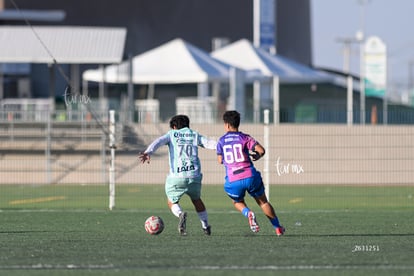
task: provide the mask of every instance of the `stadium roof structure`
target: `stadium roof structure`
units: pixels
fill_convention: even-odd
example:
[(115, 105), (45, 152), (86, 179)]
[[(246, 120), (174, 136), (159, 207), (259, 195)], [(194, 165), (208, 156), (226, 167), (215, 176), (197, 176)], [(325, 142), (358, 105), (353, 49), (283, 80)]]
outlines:
[[(202, 83), (214, 81), (229, 81), (229, 66), (221, 61), (211, 57), (209, 53), (204, 51), (181, 39), (177, 38), (157, 47), (132, 58), (132, 62), (126, 61), (119, 64), (110, 65), (103, 69), (92, 69), (88, 70), (83, 73), (83, 79), (87, 81), (115, 83), (128, 83), (131, 77), (132, 83), (139, 84), (164, 84), (187, 83)], [(128, 69), (132, 66), (131, 70)]]
[[(262, 49), (255, 47), (248, 39), (242, 39), (216, 50), (211, 53), (211, 56), (226, 63), (247, 71), (257, 70), (264, 75), (272, 79), (270, 84), (272, 96), (267, 95), (268, 99), (272, 98), (274, 114), (279, 114), (279, 88), (280, 84), (309, 84), (332, 81), (332, 77), (326, 73), (315, 70), (309, 67), (279, 55), (273, 55)], [(258, 122), (261, 102), (267, 101), (266, 99), (262, 100), (260, 95), (265, 94), (266, 88), (254, 86), (254, 102), (253, 106), (255, 117), (253, 122)], [(279, 116), (275, 115), (274, 122), (279, 124)]]
[(4, 10), (0, 10), (0, 20), (24, 21), (26, 20), (31, 21), (58, 22), (65, 20), (66, 15), (65, 11), (61, 10), (14, 10), (6, 9)]
[(280, 83), (310, 83), (331, 81), (332, 77), (328, 74), (299, 63), (280, 55), (273, 55), (262, 49), (255, 47), (248, 39), (242, 39), (212, 52), (211, 56), (233, 66), (246, 70), (259, 70), (264, 76), (278, 76)]
[(118, 63), (122, 61), (123, 54), (127, 32), (126, 28), (104, 27), (64, 26), (0, 26), (0, 63), (42, 63), (51, 64), (55, 61), (62, 64), (107, 64)]

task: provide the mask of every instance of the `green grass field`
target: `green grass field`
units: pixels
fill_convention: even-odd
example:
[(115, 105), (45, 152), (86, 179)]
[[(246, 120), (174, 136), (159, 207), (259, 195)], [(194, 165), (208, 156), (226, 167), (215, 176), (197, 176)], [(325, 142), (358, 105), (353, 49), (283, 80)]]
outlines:
[[(0, 275), (143, 275), (147, 273), (153, 275), (327, 275), (414, 275), (414, 187), (277, 186), (271, 186), (270, 199), (287, 231), (285, 236), (277, 237), (269, 223), (252, 199), (246, 198), (250, 206), (256, 213), (262, 230), (257, 234), (251, 233), (245, 218), (234, 210), (230, 200), (225, 196), (221, 185), (203, 186), (203, 198), (208, 209), (212, 232), (212, 236), (206, 236), (202, 233), (199, 220), (188, 198), (184, 198), (182, 205), (189, 213), (187, 225), (188, 237), (179, 236), (176, 228), (178, 220), (168, 211), (162, 185), (133, 186), (119, 185), (116, 190), (116, 209), (108, 211), (108, 188), (104, 186), (10, 186), (0, 186)], [(157, 236), (146, 234), (143, 224), (149, 215), (160, 215), (166, 224), (164, 232)]]

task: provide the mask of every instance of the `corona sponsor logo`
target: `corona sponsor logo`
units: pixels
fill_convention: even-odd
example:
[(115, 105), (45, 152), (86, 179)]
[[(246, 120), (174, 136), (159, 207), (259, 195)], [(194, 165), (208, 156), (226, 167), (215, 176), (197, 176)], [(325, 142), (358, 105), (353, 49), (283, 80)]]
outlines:
[(175, 132), (174, 135), (175, 138), (181, 137), (180, 138), (190, 137), (194, 137), (197, 136), (193, 133), (183, 133)]

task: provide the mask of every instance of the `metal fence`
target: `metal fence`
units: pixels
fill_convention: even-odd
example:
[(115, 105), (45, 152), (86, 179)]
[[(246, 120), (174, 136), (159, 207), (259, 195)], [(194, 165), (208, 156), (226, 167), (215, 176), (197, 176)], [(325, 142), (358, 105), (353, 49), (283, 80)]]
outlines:
[[(344, 124), (270, 124), (269, 131), (267, 154), (270, 166), (266, 169), (262, 160), (255, 163), (258, 169), (269, 174), (269, 184), (298, 184), (413, 185), (414, 173), (414, 125), (360, 125), (348, 126)], [(105, 129), (108, 123), (102, 114), (102, 125), (81, 115), (81, 121), (69, 121), (49, 120), (45, 122), (32, 121), (4, 120), (0, 123), (0, 184), (107, 184), (109, 180), (108, 170), (110, 154), (108, 133)], [(163, 184), (168, 170), (168, 157), (167, 148), (163, 147), (153, 156), (151, 164), (139, 164), (137, 156), (154, 139), (168, 131), (168, 123), (123, 123), (118, 114), (116, 133), (116, 145), (115, 180), (117, 184)], [(217, 163), (215, 151), (200, 149), (205, 184), (222, 184), (225, 170)], [(216, 139), (223, 135), (223, 127), (221, 123), (202, 124), (192, 122), (191, 127), (205, 135)], [(242, 123), (240, 130), (249, 133), (262, 143), (265, 139), (264, 124)]]
[[(200, 99), (191, 97), (176, 98), (175, 102), (166, 102), (162, 103), (157, 99), (136, 100), (131, 104), (125, 96), (119, 100), (114, 98), (92, 99), (86, 104), (79, 102), (65, 102), (65, 106), (57, 107), (54, 99), (4, 99), (0, 101), (0, 122), (45, 122), (49, 120), (61, 122), (89, 122), (95, 120), (106, 122), (108, 118), (108, 110), (113, 109), (117, 111), (117, 118), (121, 123), (143, 124), (164, 122), (176, 114), (187, 114), (194, 123), (204, 123), (212, 124), (221, 122), (221, 115), (225, 107), (219, 107), (213, 98)], [(349, 116), (346, 105), (334, 103), (330, 104), (322, 103), (297, 103), (295, 106), (282, 106), (277, 115), (280, 123), (315, 123), (346, 124)], [(373, 105), (365, 111), (365, 124), (384, 124), (389, 125), (414, 124), (414, 108), (409, 106), (395, 105), (389, 103), (386, 107)], [(252, 106), (247, 106), (243, 115), (243, 121), (247, 123), (258, 123), (263, 122), (264, 109), (253, 111)], [(352, 113), (352, 124), (361, 124), (361, 114), (359, 106), (354, 106)], [(270, 109), (270, 121), (274, 123), (276, 114)]]

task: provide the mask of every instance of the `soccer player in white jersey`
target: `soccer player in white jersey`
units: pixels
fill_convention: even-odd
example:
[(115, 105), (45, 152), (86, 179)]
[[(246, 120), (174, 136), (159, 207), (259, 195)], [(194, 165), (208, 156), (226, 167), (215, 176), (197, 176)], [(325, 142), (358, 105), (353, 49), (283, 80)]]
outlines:
[(254, 232), (259, 232), (259, 227), (254, 212), (250, 210), (246, 204), (244, 198), (246, 192), (253, 197), (269, 220), (273, 227), (277, 236), (283, 235), (286, 229), (280, 224), (273, 207), (266, 197), (264, 186), (260, 172), (256, 170), (250, 157), (255, 161), (261, 158), (265, 153), (265, 149), (250, 135), (239, 131), (240, 119), (240, 114), (236, 111), (226, 111), (223, 116), (224, 128), (226, 132), (217, 142), (217, 152), (218, 162), (224, 165), (226, 173), (224, 189), (227, 194), (233, 201), (235, 208), (243, 214), (249, 220), (250, 229)]
[(189, 196), (194, 206), (200, 220), (203, 231), (207, 235), (211, 235), (211, 227), (208, 222), (208, 214), (205, 206), (201, 198), (201, 193), (202, 177), (200, 160), (198, 154), (198, 147), (216, 150), (216, 141), (209, 139), (190, 128), (190, 121), (187, 115), (177, 115), (172, 117), (169, 123), (171, 129), (165, 134), (154, 140), (143, 153), (140, 153), (139, 157), (142, 163), (150, 163), (150, 157), (160, 146), (167, 145), (169, 150), (169, 161), (170, 169), (165, 184), (165, 192), (168, 199), (168, 205), (172, 213), (179, 218), (178, 229), (179, 233), (184, 236), (187, 235), (186, 227), (187, 213), (183, 211), (179, 203), (181, 198), (185, 193)]

